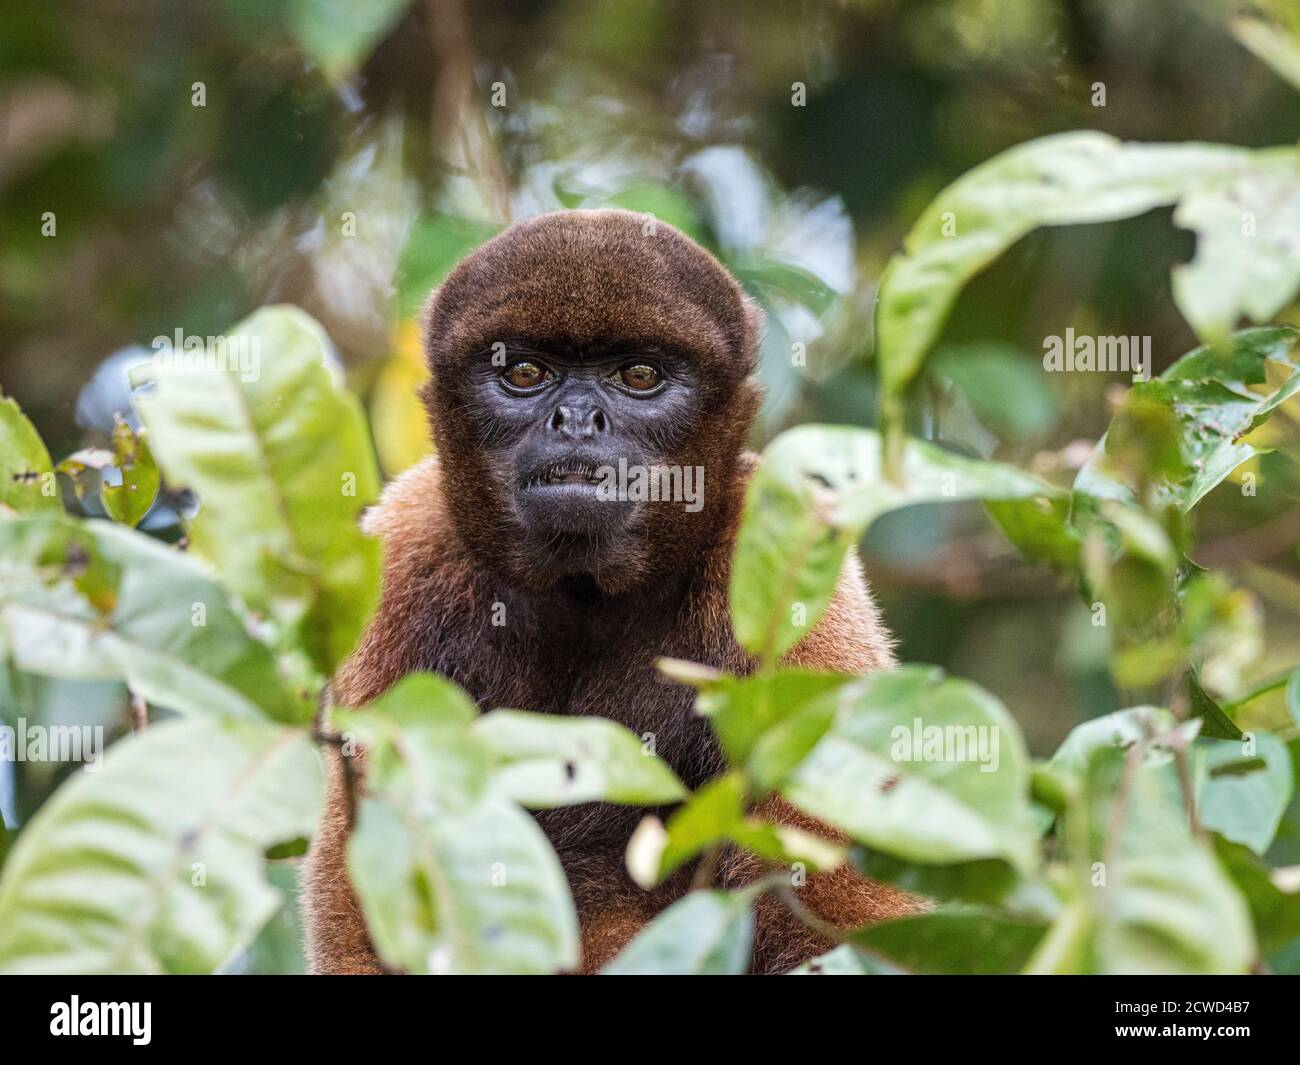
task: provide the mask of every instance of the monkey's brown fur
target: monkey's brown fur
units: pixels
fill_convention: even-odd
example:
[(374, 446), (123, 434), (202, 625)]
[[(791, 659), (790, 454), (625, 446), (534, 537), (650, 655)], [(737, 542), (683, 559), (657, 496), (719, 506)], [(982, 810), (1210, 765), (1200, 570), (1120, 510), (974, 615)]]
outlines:
[[(427, 312), (425, 339), (435, 384), (425, 393), (440, 460), (428, 459), (393, 482), (366, 523), (386, 549), (382, 604), (360, 644), (333, 684), (335, 702), (359, 707), (414, 669), (440, 672), (468, 690), (481, 706), (607, 717), (655, 738), (657, 751), (693, 789), (724, 768), (720, 752), (687, 687), (664, 679), (654, 662), (665, 655), (744, 674), (754, 667), (730, 630), (727, 596), (730, 561), (752, 458), (741, 451), (759, 399), (752, 380), (760, 323), (758, 313), (716, 261), (672, 228), (623, 211), (545, 215), (513, 227), (460, 264), (435, 296)], [(696, 514), (677, 507), (652, 507), (634, 547), (593, 574), (596, 595), (538, 582), (515, 549), (510, 515), (482, 453), (478, 426), (465, 412), (464, 360), (500, 338), (521, 336), (585, 345), (619, 340), (686, 352), (701, 368), (701, 412), (688, 442), (661, 462), (706, 466), (705, 506)], [(649, 894), (634, 886), (623, 867), (626, 842), (644, 811), (600, 803), (537, 814), (565, 867), (582, 925), (583, 971), (598, 970), (649, 920), (689, 886), (689, 872)], [(347, 814), (340, 765), (333, 758), (326, 813), (308, 859), (303, 888), (310, 960), (316, 973), (381, 972), (346, 874)], [(812, 668), (858, 673), (891, 665), (891, 641), (871, 602), (855, 557), (850, 557), (825, 616), (785, 660)], [(809, 911), (842, 928), (914, 911), (915, 899), (843, 869), (811, 877), (798, 896)], [(780, 972), (829, 947), (773, 898), (758, 904), (754, 968), (761, 972)], [(730, 852), (718, 868), (718, 883), (734, 887), (756, 878), (760, 865), (748, 855)], [(828, 832), (775, 797), (759, 811), (779, 821)], [(505, 604), (507, 624), (493, 625), (494, 604)]]

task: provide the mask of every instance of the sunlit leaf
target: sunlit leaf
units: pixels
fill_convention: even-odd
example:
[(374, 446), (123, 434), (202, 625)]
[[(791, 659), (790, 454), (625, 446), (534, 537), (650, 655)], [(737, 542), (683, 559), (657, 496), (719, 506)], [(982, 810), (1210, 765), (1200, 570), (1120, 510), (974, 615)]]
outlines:
[(606, 975), (733, 975), (746, 973), (750, 964), (753, 936), (752, 892), (693, 891), (672, 905), (648, 924), (602, 972)]
[(382, 797), (363, 798), (358, 825), (348, 843), (348, 868), (377, 951), (386, 962), (414, 974), (542, 974), (575, 967), (578, 961), (577, 923), (564, 874), (543, 832), (526, 812), (508, 801), (490, 797), (453, 812), (413, 801), (399, 805)]
[(379, 478), (360, 406), (340, 385), (326, 363), (329, 341), (318, 324), (294, 307), (264, 308), (237, 326), (225, 340), (228, 352), (239, 352), (251, 358), (189, 358), (186, 352), (139, 368), (132, 379), (138, 390), (135, 402), (148, 429), (155, 453), (170, 482), (197, 490), (203, 505), (191, 531), (193, 550), (214, 562), (224, 582), (255, 610), (266, 612), (305, 646), (318, 670), (327, 676), (352, 649), (378, 598), (379, 546), (361, 533), (356, 520), (378, 493)]
[(680, 801), (687, 793), (669, 766), (646, 749), (640, 738), (622, 726), (602, 718), (565, 716), (498, 709), (481, 717), (472, 728), (473, 735), (487, 746), (494, 763), (493, 784), (500, 792), (532, 809), (598, 801), (650, 806)]
[(920, 370), (927, 351), (933, 346), (961, 289), (972, 277), (1037, 226), (1099, 222), (1129, 217), (1174, 201), (1191, 191), (1223, 187), (1260, 166), (1275, 167), (1292, 152), (1291, 148), (1254, 152), (1216, 145), (1123, 143), (1099, 132), (1082, 131), (1044, 137), (1008, 150), (963, 175), (933, 200), (904, 239), (904, 250), (892, 259), (881, 280), (877, 322), (880, 375), (887, 398), (900, 395)]
[(851, 544), (880, 515), (911, 504), (972, 499), (1020, 499), (1057, 494), (1050, 485), (1011, 467), (957, 456), (920, 441), (907, 441), (901, 485), (879, 478), (880, 437), (874, 431), (832, 426), (801, 426), (782, 434), (768, 448), (750, 483), (733, 563), (730, 596), (732, 619), (737, 638), (746, 649), (766, 660), (777, 658), (800, 640), (818, 620), (831, 597)]
[(1036, 835), (1029, 809), (1029, 760), (1017, 725), (998, 700), (969, 681), (945, 678), (931, 667), (910, 666), (864, 678), (862, 693), (783, 786), (783, 793), (794, 805), (872, 848), (913, 862), (936, 865), (997, 858), (1026, 873), (1034, 867), (1037, 851)]
[(142, 535), (102, 520), (79, 522), (71, 518), (45, 515), (0, 522), (0, 615), (12, 656), (20, 669), (74, 679), (121, 679), (147, 701), (184, 713), (302, 721), (311, 715), (313, 692), (293, 692), (279, 675), (270, 650), (251, 636), (224, 591), (195, 559)]
[(1073, 820), (1068, 838), (1086, 838), (1089, 846), (1075, 854), (1075, 903), (1066, 909), (1053, 935), (1069, 940), (1075, 947), (1038, 960), (1035, 970), (1118, 974), (1241, 973), (1247, 971), (1257, 954), (1246, 904), (1219, 864), (1206, 839), (1191, 834), (1177, 775), (1170, 757), (1148, 759), (1126, 770), (1127, 752), (1101, 746), (1089, 758), (1085, 787), (1066, 817)]
[(489, 786), (490, 747), (470, 732), (478, 710), (457, 686), (432, 674), (411, 674), (362, 711), (335, 712), (334, 724), (354, 734), (365, 745), (367, 798), (362, 800), (359, 823), (348, 844), (348, 867), (376, 948), (387, 964), (412, 973), (542, 973), (575, 967), (578, 960), (577, 922), (564, 873), (541, 828), (526, 812)]
[(47, 802), (18, 838), (0, 881), (0, 973), (205, 973), (213, 971), (237, 945), (248, 943), (279, 906), (279, 895), (265, 882), (263, 853), (274, 844), (311, 833), (319, 813), (320, 763), (305, 733), (251, 721), (192, 719), (152, 724), (146, 732), (115, 744), (98, 770), (78, 772)]
[(50, 456), (38, 433), (13, 399), (0, 396), (0, 510), (6, 506), (20, 513), (42, 510), (57, 510), (60, 506), (55, 486)]

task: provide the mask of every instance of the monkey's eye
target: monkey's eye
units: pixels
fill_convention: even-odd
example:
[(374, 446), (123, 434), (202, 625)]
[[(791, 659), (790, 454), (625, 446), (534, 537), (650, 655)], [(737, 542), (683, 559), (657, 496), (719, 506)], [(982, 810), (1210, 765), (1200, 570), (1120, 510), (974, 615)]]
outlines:
[(503, 379), (510, 385), (519, 390), (530, 390), (536, 388), (545, 382), (551, 376), (546, 368), (535, 362), (523, 360), (513, 363), (502, 372)]
[(619, 370), (617, 375), (622, 384), (630, 390), (642, 392), (650, 391), (658, 387), (662, 380), (661, 375), (658, 370), (647, 364), (636, 363), (625, 366)]

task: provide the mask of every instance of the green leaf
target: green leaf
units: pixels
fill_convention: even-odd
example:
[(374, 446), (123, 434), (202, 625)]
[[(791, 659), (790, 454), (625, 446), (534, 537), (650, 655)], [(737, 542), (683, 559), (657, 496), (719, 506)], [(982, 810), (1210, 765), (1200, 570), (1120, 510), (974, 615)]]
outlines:
[(330, 721), (348, 739), (359, 741), (365, 748), (367, 784), (399, 805), (461, 812), (488, 796), (489, 760), (487, 748), (470, 734), (469, 727), (478, 716), (477, 707), (460, 688), (445, 679), (430, 673), (410, 673), (361, 711), (334, 709)]
[(912, 893), (936, 900), (1000, 906), (1003, 910), (1049, 920), (1059, 911), (1059, 903), (1052, 891), (1039, 879), (1023, 875), (1003, 859), (988, 859), (940, 865), (907, 861), (863, 847), (855, 847), (852, 852), (853, 863), (865, 875), (874, 880), (892, 883)]
[(936, 865), (997, 858), (1028, 874), (1037, 863), (1037, 837), (1029, 807), (1029, 761), (1018, 726), (998, 700), (967, 680), (943, 679), (941, 672), (930, 667), (910, 666), (862, 679), (862, 693), (849, 714), (840, 719), (785, 784), (781, 792), (798, 807), (870, 847), (912, 862)]
[(1192, 262), (1173, 267), (1173, 293), (1178, 306), (1199, 337), (1210, 339), (1225, 337), (1243, 316), (1256, 323), (1267, 322), (1290, 303), (1300, 286), (1300, 160), (1300, 154), (1294, 151), (1260, 158), (1257, 165), (1227, 184), (1189, 192), (1174, 211), (1174, 223), (1197, 233), (1197, 250)]
[(687, 793), (668, 765), (646, 750), (640, 739), (621, 725), (601, 718), (579, 718), (499, 709), (481, 717), (472, 728), (473, 735), (488, 746), (493, 760), (493, 787), (526, 807), (543, 808), (598, 801), (651, 806), (681, 801)]
[(1048, 927), (1040, 920), (1009, 915), (988, 907), (961, 907), (942, 908), (932, 912), (883, 922), (853, 934), (852, 942), (894, 961), (906, 969), (919, 973), (991, 975), (1013, 973), (1023, 968)]
[(1081, 782), (1086, 775), (1089, 764), (1095, 752), (1107, 748), (1126, 749), (1143, 740), (1168, 733), (1175, 725), (1175, 719), (1167, 709), (1149, 706), (1139, 706), (1118, 711), (1083, 723), (1072, 729), (1048, 763), (1049, 769), (1074, 774)]
[(101, 496), (106, 512), (116, 521), (134, 528), (147, 515), (157, 496), (160, 486), (160, 473), (150, 452), (145, 433), (136, 434), (125, 420), (118, 416), (112, 436), (114, 448), (113, 465), (120, 479), (117, 483), (102, 482)]
[(49, 453), (38, 433), (13, 399), (0, 396), (0, 514), (5, 506), (21, 513), (43, 510), (61, 510)]
[(329, 77), (337, 79), (359, 67), (375, 46), (396, 24), (409, 5), (410, 0), (289, 0), (288, 18), (291, 31), (304, 51), (318, 62)]
[(1070, 521), (1070, 499), (1029, 499), (985, 502), (985, 509), (1004, 536), (1029, 560), (1048, 563), (1059, 570), (1072, 574), (1079, 568), (1082, 536)]
[(654, 918), (602, 972), (607, 975), (743, 975), (750, 966), (754, 926), (752, 910), (753, 890), (740, 892), (692, 891)]
[(251, 358), (192, 359), (182, 352), (140, 368), (131, 380), (140, 387), (135, 400), (168, 480), (197, 490), (204, 505), (190, 532), (194, 551), (213, 561), (225, 583), (254, 610), (267, 614), (286, 630), (286, 646), (304, 645), (319, 672), (328, 675), (351, 650), (378, 600), (379, 546), (357, 528), (359, 513), (377, 495), (379, 478), (361, 409), (355, 398), (341, 388), (327, 364), (328, 338), (317, 323), (293, 307), (264, 308), (237, 326), (226, 339), (227, 351)]
[(1050, 431), (1058, 417), (1056, 401), (1043, 373), (1041, 364), (1013, 346), (993, 342), (946, 346), (939, 349), (931, 360), (930, 369), (950, 380), (965, 397), (979, 420), (999, 433), (1014, 439), (1033, 439)]
[(663, 882), (671, 873), (708, 848), (731, 842), (768, 860), (787, 866), (799, 861), (811, 873), (836, 867), (844, 861), (845, 849), (835, 842), (791, 826), (775, 824), (747, 814), (745, 777), (734, 770), (710, 782), (675, 811), (665, 827), (654, 817), (644, 818), (627, 846), (627, 867), (634, 881), (647, 890)]
[(496, 234), (499, 228), (491, 224), (432, 211), (418, 218), (412, 228), (403, 251), (397, 272), (398, 314), (404, 318), (418, 313), (433, 289), (437, 288), (460, 260)]
[(564, 874), (543, 832), (526, 812), (504, 799), (488, 797), (461, 810), (449, 811), (432, 804), (373, 797), (362, 800), (358, 825), (348, 844), (348, 867), (376, 949), (386, 962), (413, 974), (540, 974), (576, 967), (579, 957), (577, 922)]
[(729, 593), (733, 627), (742, 647), (766, 661), (775, 660), (791, 648), (816, 624), (833, 592), (849, 548), (873, 520), (889, 511), (916, 503), (981, 499), (1020, 499), (1057, 494), (1051, 486), (1011, 467), (956, 456), (922, 441), (907, 441), (901, 486), (879, 478), (880, 437), (873, 431), (845, 427), (808, 425), (784, 432), (769, 446), (750, 483), (733, 562)]
[(313, 832), (320, 806), (320, 763), (305, 733), (251, 721), (192, 719), (151, 724), (147, 731), (114, 744), (98, 771), (81, 770), (60, 788), (22, 832), (0, 878), (0, 973), (205, 973), (213, 971), (238, 945), (247, 944), (279, 906), (279, 894), (266, 883), (264, 853), (271, 845)]
[(80, 522), (57, 514), (0, 521), (0, 617), (15, 664), (32, 672), (75, 679), (121, 679), (147, 701), (182, 713), (305, 721), (312, 713), (311, 692), (294, 693), (279, 675), (270, 651), (250, 635), (224, 591), (194, 559), (132, 530), (97, 520)]
[(376, 948), (386, 963), (413, 973), (543, 973), (576, 966), (578, 958), (576, 917), (562, 869), (540, 827), (522, 809), (489, 787), (490, 745), (471, 731), (479, 711), (457, 686), (432, 674), (410, 674), (362, 711), (335, 711), (334, 724), (355, 734), (366, 747), (366, 798), (348, 848), (348, 867)]
[(1286, 687), (1286, 699), (1288, 711), (1292, 721), (1300, 727), (1300, 667), (1297, 667), (1288, 680)]
[(899, 975), (902, 970), (848, 944), (842, 944), (831, 951), (805, 962), (785, 975), (833, 976), (838, 975)]
[(877, 316), (879, 366), (886, 402), (902, 393), (920, 370), (927, 351), (934, 345), (960, 290), (977, 273), (1037, 226), (1100, 222), (1130, 217), (1175, 201), (1190, 191), (1224, 186), (1259, 166), (1273, 167), (1293, 152), (1289, 149), (1254, 152), (1215, 145), (1122, 143), (1099, 132), (1080, 131), (1041, 138), (1011, 149), (976, 167), (941, 192), (923, 213), (905, 239), (903, 251), (892, 258), (881, 280)]
[(744, 677), (728, 675), (703, 683), (695, 708), (707, 717), (731, 764), (746, 769), (757, 792), (773, 788), (803, 759), (829, 727), (842, 700), (853, 695), (853, 678), (840, 674), (819, 673), (790, 668)]
[[(1082, 828), (1088, 846), (1075, 853), (1077, 899), (1086, 908), (1084, 971), (1106, 974), (1210, 974), (1247, 972), (1257, 954), (1246, 904), (1218, 863), (1207, 841), (1191, 835), (1172, 759), (1149, 759), (1129, 771), (1127, 784), (1124, 763), (1131, 753), (1101, 747), (1090, 758), (1084, 792), (1068, 815), (1072, 834)], [(1121, 788), (1130, 788), (1127, 799), (1120, 799)]]
[(1198, 775), (1197, 804), (1202, 823), (1231, 841), (1245, 845), (1258, 854), (1264, 854), (1271, 843), (1292, 794), (1294, 785), (1290, 755), (1285, 745), (1268, 733), (1252, 733), (1245, 742), (1229, 740), (1199, 740), (1196, 745)]
[(1220, 861), (1247, 902), (1261, 952), (1265, 954), (1272, 953), (1300, 935), (1300, 896), (1292, 891), (1282, 891), (1271, 879), (1268, 868), (1247, 847), (1216, 836), (1214, 840), (1215, 851)]
[[(1184, 355), (1155, 380), (1135, 383), (1093, 456), (1080, 471), (1073, 490), (1078, 495), (1130, 500), (1144, 482), (1152, 483), (1155, 503), (1168, 502), (1187, 512), (1257, 450), (1241, 438), (1263, 423), (1280, 404), (1300, 390), (1300, 369), (1288, 355), (1300, 334), (1292, 327), (1267, 327), (1240, 331), (1217, 346), (1202, 346)], [(1263, 394), (1250, 389), (1267, 384), (1271, 368), (1279, 382)]]
[(1193, 719), (1199, 719), (1202, 723), (1199, 735), (1209, 739), (1241, 740), (1243, 733), (1232, 719), (1202, 687), (1193, 672), (1189, 670), (1184, 679), (1184, 684), (1188, 697), (1188, 716)]

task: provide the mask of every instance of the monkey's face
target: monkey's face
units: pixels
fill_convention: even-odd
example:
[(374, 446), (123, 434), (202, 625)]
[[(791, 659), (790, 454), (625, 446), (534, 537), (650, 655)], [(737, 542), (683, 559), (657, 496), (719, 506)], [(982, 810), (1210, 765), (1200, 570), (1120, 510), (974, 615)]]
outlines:
[(704, 467), (690, 445), (698, 421), (697, 374), (689, 359), (648, 345), (625, 341), (582, 346), (535, 338), (505, 341), (474, 367), (472, 411), (483, 429), (484, 455), (495, 493), (507, 503), (517, 538), (511, 550), (538, 578), (575, 573), (598, 574), (639, 558), (638, 543), (657, 524), (655, 509), (671, 507), (688, 514), (703, 510)]
[(533, 218), (515, 225), (468, 257), (449, 276), (426, 309), (425, 343), (433, 378), (425, 393), (440, 461), (442, 489), (459, 535), (485, 566), (521, 585), (543, 589), (572, 574), (590, 576), (604, 593), (615, 594), (671, 577), (719, 535), (734, 500), (738, 459), (758, 402), (753, 372), (761, 315), (717, 261), (684, 235), (663, 223), (625, 211), (569, 211)]

